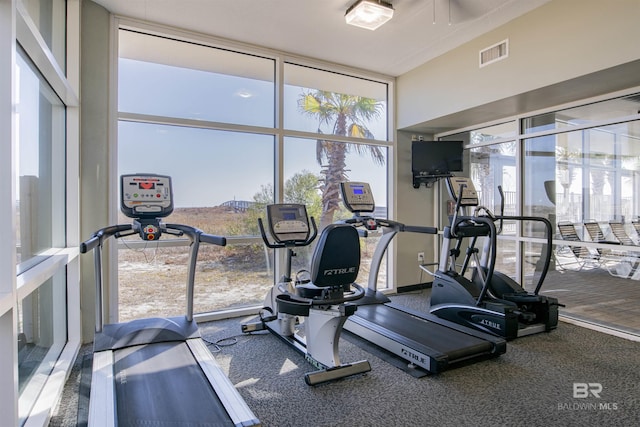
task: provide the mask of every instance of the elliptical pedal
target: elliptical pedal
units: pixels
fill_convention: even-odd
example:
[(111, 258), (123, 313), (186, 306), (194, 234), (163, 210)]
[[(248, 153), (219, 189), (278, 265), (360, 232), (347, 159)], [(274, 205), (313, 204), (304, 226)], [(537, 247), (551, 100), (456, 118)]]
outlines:
[(519, 310), (515, 312), (518, 314), (518, 320), (522, 322), (523, 323), (529, 324), (534, 323), (537, 321), (537, 317), (535, 313), (527, 311), (521, 311)]

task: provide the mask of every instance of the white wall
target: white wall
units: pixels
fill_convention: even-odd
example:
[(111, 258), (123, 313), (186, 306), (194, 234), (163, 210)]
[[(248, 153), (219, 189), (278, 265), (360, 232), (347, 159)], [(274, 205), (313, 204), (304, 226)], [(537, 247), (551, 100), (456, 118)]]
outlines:
[[(395, 200), (397, 201), (396, 220), (407, 225), (428, 226), (434, 226), (436, 222), (434, 204), (433, 205), (435, 187), (427, 188), (423, 185), (416, 189), (412, 185), (411, 158), (411, 140), (414, 135), (421, 136), (426, 140), (431, 140), (431, 135), (419, 134), (408, 132), (398, 131), (396, 139), (397, 143), (396, 156), (396, 179)], [(437, 236), (418, 233), (399, 233), (396, 238), (396, 255), (395, 283), (396, 287), (426, 283), (430, 283), (433, 279), (426, 273), (421, 271), (418, 265), (417, 252), (425, 252), (425, 262), (433, 261), (437, 257), (434, 253), (434, 246), (437, 241)]]
[[(600, 78), (596, 82), (589, 81), (588, 87), (565, 85), (552, 92), (544, 92), (544, 96), (537, 96), (534, 91), (614, 67), (640, 60), (640, 26), (637, 21), (640, 16), (640, 0), (617, 0), (604, 3), (600, 0), (554, 0), (486, 34), (399, 77), (397, 83), (397, 121), (399, 130), (404, 128), (498, 101), (507, 100), (497, 113), (512, 115), (621, 89), (615, 85), (636, 86), (640, 80), (640, 74), (634, 73), (625, 76), (636, 83)], [(479, 69), (478, 52), (505, 39), (509, 39), (509, 58)], [(527, 96), (514, 97), (520, 93)], [(448, 125), (461, 125), (453, 122)]]
[[(109, 225), (109, 134), (110, 130), (109, 115), (109, 95), (110, 23), (111, 17), (107, 10), (90, 1), (84, 1), (82, 9), (81, 57), (81, 91), (82, 95), (81, 114), (81, 166), (80, 170), (81, 196), (81, 224), (80, 237), (82, 241), (88, 239), (95, 230)], [(81, 301), (83, 342), (92, 342), (95, 326), (95, 287), (93, 261), (93, 254), (81, 255)], [(108, 256), (108, 251), (104, 250), (104, 256)], [(104, 281), (108, 283), (106, 272)]]

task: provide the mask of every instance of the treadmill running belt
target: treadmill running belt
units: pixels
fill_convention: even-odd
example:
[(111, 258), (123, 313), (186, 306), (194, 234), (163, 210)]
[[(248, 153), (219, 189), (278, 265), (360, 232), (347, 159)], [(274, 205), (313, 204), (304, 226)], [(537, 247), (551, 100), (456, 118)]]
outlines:
[(165, 342), (129, 347), (114, 352), (117, 416), (119, 426), (174, 426), (178, 425), (201, 426), (234, 426), (223, 406), (185, 342)]
[[(378, 325), (410, 341), (414, 342), (416, 346), (424, 346), (448, 355), (450, 363), (460, 360), (464, 360), (474, 356), (489, 354), (492, 350), (492, 344), (485, 340), (464, 333), (452, 328), (438, 324), (422, 318), (414, 316), (406, 312), (384, 305), (377, 305), (359, 306), (354, 315), (366, 320), (374, 325)], [(431, 316), (427, 314), (425, 318)]]

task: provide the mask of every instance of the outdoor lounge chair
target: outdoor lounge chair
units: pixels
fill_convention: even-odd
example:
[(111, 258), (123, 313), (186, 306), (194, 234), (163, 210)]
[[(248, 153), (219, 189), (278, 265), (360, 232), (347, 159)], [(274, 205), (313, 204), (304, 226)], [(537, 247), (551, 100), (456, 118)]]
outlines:
[[(567, 263), (566, 258), (562, 260), (560, 259), (565, 252), (561, 251), (555, 255), (560, 267), (564, 269), (566, 265), (570, 265), (574, 264), (578, 266), (578, 270), (582, 270), (584, 268), (595, 268), (601, 266), (601, 257), (599, 253), (593, 252), (585, 246), (572, 244), (566, 244), (574, 258), (572, 262)], [(579, 237), (574, 223), (568, 222), (559, 222), (557, 225), (562, 239), (567, 241), (580, 243), (583, 240)]]
[(624, 245), (631, 246), (637, 246), (637, 245), (627, 232), (622, 221), (613, 220), (608, 222), (611, 230), (613, 234), (618, 240), (618, 241)]
[(584, 226), (591, 240), (591, 241), (599, 243), (605, 243), (619, 245), (620, 243), (619, 241), (607, 240), (605, 232), (597, 221), (593, 220), (588, 221), (584, 222)]
[[(583, 224), (593, 242), (611, 245), (611, 249), (603, 247), (597, 248), (600, 259), (606, 267), (610, 274), (619, 277), (626, 278), (630, 278), (634, 276), (640, 265), (640, 259), (636, 253), (622, 250), (615, 247), (625, 244), (614, 232), (614, 236), (619, 240), (607, 240), (604, 231), (598, 222), (594, 221), (588, 221)], [(611, 260), (614, 263), (606, 263)]]
[[(608, 223), (614, 236), (619, 240), (622, 245), (631, 246), (638, 246), (626, 231), (623, 222), (613, 220)], [(640, 279), (640, 252), (630, 251), (626, 251), (624, 261), (629, 264), (629, 272), (627, 277), (636, 279)]]
[(632, 220), (631, 222), (636, 232), (638, 240), (640, 240), (640, 219), (635, 219), (637, 220)]

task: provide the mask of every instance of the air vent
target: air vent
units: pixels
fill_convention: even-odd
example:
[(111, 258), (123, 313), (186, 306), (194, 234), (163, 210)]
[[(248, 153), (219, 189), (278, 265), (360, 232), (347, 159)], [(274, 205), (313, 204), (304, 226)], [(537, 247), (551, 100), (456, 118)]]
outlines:
[(479, 64), (480, 68), (508, 57), (508, 39), (484, 49), (479, 52)]

